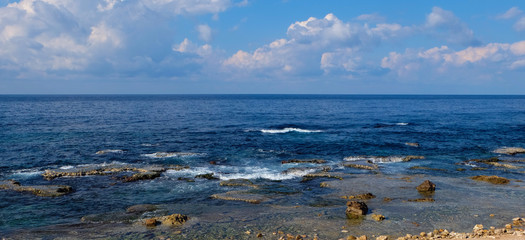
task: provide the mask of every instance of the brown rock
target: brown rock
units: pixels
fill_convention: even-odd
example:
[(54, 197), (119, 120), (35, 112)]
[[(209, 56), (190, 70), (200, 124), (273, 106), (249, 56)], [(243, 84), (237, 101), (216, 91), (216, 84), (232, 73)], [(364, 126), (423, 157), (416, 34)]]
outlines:
[(403, 161), (407, 162), (415, 159), (425, 159), (425, 157), (423, 156), (407, 155), (409, 156), (405, 156), (403, 159)]
[(432, 198), (421, 198), (417, 199), (410, 199), (406, 201), (413, 202), (432, 202), (436, 201)]
[(379, 222), (384, 220), (385, 218), (386, 217), (380, 214), (372, 214), (371, 216), (374, 220)]
[(419, 192), (431, 192), (435, 191), (435, 189), (436, 185), (428, 180), (426, 180), (416, 188)]
[(376, 165), (368, 166), (370, 165), (356, 164), (346, 163), (342, 166), (346, 167), (359, 169), (370, 170), (374, 170), (378, 169), (378, 166)]
[(366, 204), (367, 203), (355, 201), (350, 201), (346, 203), (347, 207), (346, 211), (347, 217), (353, 218), (357, 216), (359, 216), (366, 215), (368, 211), (368, 208)]
[(388, 236), (382, 235), (378, 237), (377, 236), (376, 240), (388, 240), (389, 239)]
[(170, 225), (168, 226), (179, 225), (184, 224), (188, 219), (189, 218), (185, 215), (179, 214), (172, 214), (172, 215), (160, 217), (161, 218), (157, 218), (157, 220), (161, 221), (163, 225)]
[(363, 235), (359, 237), (358, 236), (357, 240), (367, 240), (368, 239), (366, 235)]
[(208, 173), (206, 174), (200, 174), (195, 176), (195, 178), (201, 178), (209, 180), (217, 180), (220, 178), (218, 178), (214, 176), (213, 177), (214, 173)]
[(8, 180), (6, 181), (0, 181), (0, 189), (12, 190), (14, 191), (31, 193), (38, 196), (45, 197), (58, 197), (73, 192), (73, 188), (71, 186), (61, 185), (42, 185), (22, 186), (19, 182), (12, 180)]
[(333, 178), (341, 180), (343, 180), (343, 179), (341, 175), (342, 174), (323, 172), (319, 172), (321, 173), (315, 173), (307, 174), (303, 176), (302, 182), (306, 182), (317, 178)]
[(231, 179), (229, 180), (221, 181), (220, 184), (220, 186), (228, 186), (232, 187), (241, 186), (245, 186), (252, 187), (256, 188), (257, 186), (258, 185), (254, 185), (250, 180), (246, 179)]
[(354, 195), (346, 196), (342, 196), (343, 199), (356, 199), (367, 200), (375, 198), (376, 196), (371, 193), (363, 193), (365, 194)]
[(469, 177), (472, 179), (478, 181), (483, 181), (488, 182), (494, 184), (499, 184), (497, 185), (503, 184), (507, 184), (511, 181), (507, 179), (506, 178), (497, 176), (493, 176), (479, 175), (480, 176)]
[(358, 239), (354, 236), (351, 235), (347, 237), (346, 240), (356, 240)]
[(156, 219), (154, 218), (149, 218), (151, 219), (146, 219), (144, 223), (147, 227), (155, 227), (158, 223)]
[(421, 145), (419, 143), (415, 142), (406, 142), (405, 145), (414, 147), (418, 147)]
[(142, 180), (149, 180), (157, 178), (161, 176), (160, 172), (140, 172), (142, 173), (138, 173), (131, 175), (133, 176), (124, 177), (122, 181), (125, 182), (132, 182)]
[(321, 164), (326, 163), (326, 160), (320, 159), (292, 159), (290, 160), (285, 160), (281, 162), (282, 164), (297, 163), (306, 163), (317, 164)]
[(514, 155), (520, 153), (525, 153), (525, 148), (517, 147), (504, 147), (502, 148), (501, 148), (494, 150), (494, 153), (505, 154), (510, 155)]

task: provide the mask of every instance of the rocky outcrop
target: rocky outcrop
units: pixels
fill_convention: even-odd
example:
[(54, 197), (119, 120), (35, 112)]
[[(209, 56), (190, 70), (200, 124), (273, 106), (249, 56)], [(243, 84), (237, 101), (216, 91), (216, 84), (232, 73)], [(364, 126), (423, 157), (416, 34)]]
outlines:
[(341, 174), (324, 172), (323, 172), (319, 172), (321, 173), (315, 173), (307, 174), (303, 176), (302, 182), (306, 182), (317, 178), (334, 178), (336, 179), (343, 180), (343, 176), (342, 178)]
[(495, 153), (503, 154), (512, 155), (523, 153), (525, 153), (525, 148), (517, 147), (501, 147), (503, 148), (499, 148), (493, 151)]
[(417, 159), (425, 159), (425, 157), (423, 156), (410, 155), (403, 157), (403, 161), (406, 162)]
[(344, 166), (344, 167), (360, 169), (369, 170), (374, 170), (378, 169), (378, 166), (374, 164), (370, 165), (356, 164), (348, 163), (346, 163), (342, 165)]
[(304, 163), (317, 164), (321, 164), (326, 163), (326, 160), (320, 159), (292, 159), (290, 160), (285, 160), (281, 162), (282, 164), (297, 163)]
[(368, 211), (368, 206), (363, 202), (354, 201), (350, 201), (348, 202), (347, 203), (346, 214), (348, 218), (353, 218), (361, 216), (366, 215)]
[(362, 194), (354, 195), (344, 196), (340, 197), (344, 199), (350, 199), (348, 200), (354, 199), (367, 200), (375, 198), (376, 196), (371, 193), (366, 193)]
[(151, 180), (157, 178), (161, 176), (160, 172), (144, 172), (142, 173), (138, 173), (134, 174), (131, 176), (124, 177), (122, 181), (125, 182), (132, 182), (142, 180)]
[(495, 176), (477, 175), (479, 176), (469, 177), (472, 179), (478, 181), (483, 181), (499, 185), (503, 184), (507, 184), (511, 181), (508, 179), (503, 177)]
[(0, 189), (12, 190), (14, 191), (31, 193), (38, 196), (45, 197), (58, 197), (73, 192), (72, 187), (64, 185), (44, 185), (22, 186), (19, 182), (12, 180), (6, 181), (0, 181)]
[(119, 154), (124, 153), (124, 150), (116, 149), (104, 149), (106, 150), (101, 150), (96, 152), (95, 154), (100, 155), (102, 155), (110, 153), (117, 153)]
[(143, 221), (144, 225), (149, 226), (147, 227), (152, 227), (156, 226), (160, 224), (168, 226), (178, 226), (183, 224), (187, 221), (189, 220), (188, 216), (181, 214), (172, 214), (172, 215), (157, 217), (146, 219)]
[[(190, 168), (186, 166), (181, 166), (175, 165), (166, 167), (154, 165), (150, 166), (140, 166), (128, 164), (123, 165), (121, 164), (109, 164), (107, 165), (99, 165), (85, 166), (77, 167), (69, 169), (50, 169), (46, 170), (42, 175), (45, 179), (50, 180), (61, 177), (75, 177), (95, 175), (109, 175), (124, 172), (149, 173), (159, 173), (164, 172), (167, 170), (174, 170), (181, 171), (179, 170)], [(145, 174), (152, 176), (155, 174)]]
[(434, 192), (436, 188), (436, 185), (430, 181), (429, 180), (425, 180), (423, 183), (416, 187), (416, 189), (420, 192)]
[(214, 173), (208, 173), (206, 174), (200, 174), (195, 176), (195, 178), (200, 178), (210, 180), (216, 180), (220, 179), (216, 177), (215, 178)]

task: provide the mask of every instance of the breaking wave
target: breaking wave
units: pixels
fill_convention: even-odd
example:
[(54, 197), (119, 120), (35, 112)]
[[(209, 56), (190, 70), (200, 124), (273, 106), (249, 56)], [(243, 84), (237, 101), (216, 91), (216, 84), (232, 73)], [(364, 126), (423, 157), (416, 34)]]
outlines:
[(321, 130), (312, 130), (297, 128), (285, 128), (283, 129), (265, 129), (259, 130), (263, 133), (275, 134), (284, 133), (294, 132), (305, 133), (318, 133), (323, 131)]

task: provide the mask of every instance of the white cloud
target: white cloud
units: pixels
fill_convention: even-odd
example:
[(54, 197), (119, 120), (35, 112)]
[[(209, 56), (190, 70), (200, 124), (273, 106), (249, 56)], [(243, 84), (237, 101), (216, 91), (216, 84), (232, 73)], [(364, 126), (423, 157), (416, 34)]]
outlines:
[(498, 16), (498, 18), (503, 19), (511, 19), (521, 15), (524, 12), (517, 7), (512, 7), (504, 13)]
[(427, 15), (426, 21), (422, 31), (427, 34), (435, 38), (444, 39), (450, 43), (456, 44), (460, 44), (466, 46), (472, 46), (479, 45), (480, 41), (474, 37), (474, 32), (463, 22), (451, 12), (437, 7), (433, 7), (432, 12)]
[(212, 30), (208, 25), (204, 24), (203, 25), (199, 25), (198, 24), (197, 29), (199, 33), (199, 38), (204, 41), (208, 42), (211, 41), (212, 35)]
[(322, 19), (311, 17), (304, 21), (298, 21), (290, 25), (287, 30), (287, 38), (276, 40), (250, 53), (241, 50), (223, 62), (226, 68), (243, 71), (252, 70), (256, 74), (268, 74), (293, 76), (294, 75), (310, 75), (317, 76), (324, 73), (335, 73), (352, 75), (364, 70), (362, 66), (369, 65), (364, 60), (364, 52), (371, 50), (383, 41), (391, 40), (409, 34), (412, 29), (396, 24), (377, 24), (371, 28), (368, 24), (359, 24), (340, 20), (333, 14), (328, 14)]
[(525, 16), (520, 18), (519, 18), (514, 25), (515, 30), (520, 31), (521, 31), (525, 30)]

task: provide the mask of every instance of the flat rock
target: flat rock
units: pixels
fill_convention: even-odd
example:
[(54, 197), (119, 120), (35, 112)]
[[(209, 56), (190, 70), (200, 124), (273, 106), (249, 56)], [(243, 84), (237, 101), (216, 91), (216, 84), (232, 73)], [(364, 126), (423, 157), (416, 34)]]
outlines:
[(506, 178), (493, 175), (495, 176), (478, 175), (480, 176), (469, 177), (472, 179), (478, 181), (483, 181), (499, 185), (503, 184), (507, 184), (511, 181)]
[(73, 192), (72, 187), (64, 185), (44, 185), (22, 186), (19, 182), (12, 180), (6, 181), (0, 181), (0, 189), (12, 190), (20, 192), (28, 192), (38, 196), (47, 197), (55, 197), (62, 196), (69, 193)]
[(247, 179), (229, 179), (231, 180), (222, 181), (220, 182), (220, 186), (229, 186), (231, 187), (244, 186), (256, 188), (259, 186), (252, 184), (254, 183)]
[(405, 142), (405, 145), (413, 147), (418, 147), (421, 145), (419, 143), (415, 142)]
[(206, 174), (200, 174), (195, 176), (195, 178), (200, 178), (210, 180), (216, 180), (220, 179), (216, 177), (215, 178), (214, 173), (208, 173)]
[(211, 199), (212, 198), (231, 201), (241, 201), (250, 203), (254, 204), (258, 204), (262, 202), (263, 201), (267, 200), (267, 198), (258, 194), (254, 194), (244, 191), (229, 191), (231, 192), (221, 193), (211, 195)]
[(367, 165), (359, 164), (345, 163), (343, 166), (345, 167), (352, 168), (368, 170), (374, 170), (378, 169), (378, 166), (376, 165)]
[(376, 196), (371, 193), (363, 193), (365, 194), (352, 195), (346, 196), (342, 196), (343, 199), (354, 199), (367, 200), (375, 198)]
[(525, 153), (525, 148), (517, 147), (501, 147), (503, 148), (499, 148), (493, 151), (495, 153), (511, 155), (513, 155), (521, 153)]
[(320, 173), (313, 173), (304, 175), (302, 181), (303, 182), (309, 181), (318, 178), (333, 178), (341, 180), (343, 180), (342, 174), (334, 173), (322, 172), (318, 172)]
[(126, 211), (128, 213), (140, 213), (149, 212), (157, 210), (157, 206), (152, 204), (141, 204), (137, 205), (134, 205), (127, 208)]
[(134, 174), (131, 176), (124, 177), (122, 181), (125, 182), (132, 182), (142, 180), (151, 180), (157, 178), (161, 176), (161, 173), (159, 172), (142, 172)]
[(42, 175), (45, 179), (50, 180), (61, 177), (75, 177), (95, 175), (109, 175), (122, 172), (136, 172), (140, 173), (157, 172), (163, 172), (167, 170), (166, 168), (159, 166), (154, 165), (150, 166), (141, 167), (134, 165), (110, 164), (108, 165), (98, 165), (77, 167), (69, 169), (50, 169), (46, 170)]

